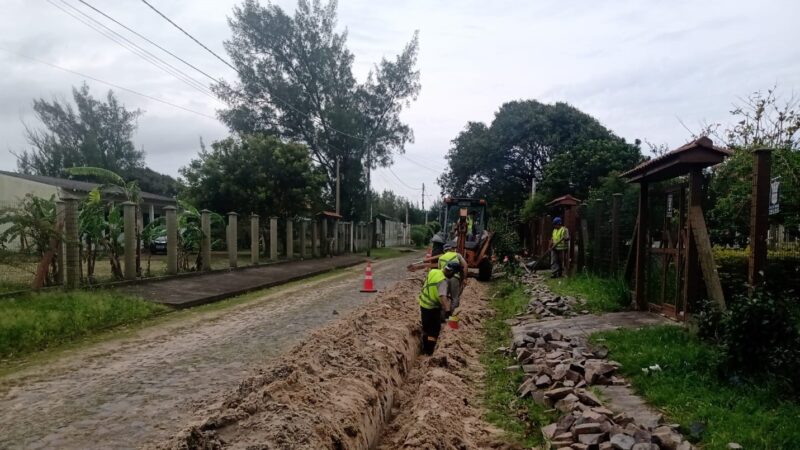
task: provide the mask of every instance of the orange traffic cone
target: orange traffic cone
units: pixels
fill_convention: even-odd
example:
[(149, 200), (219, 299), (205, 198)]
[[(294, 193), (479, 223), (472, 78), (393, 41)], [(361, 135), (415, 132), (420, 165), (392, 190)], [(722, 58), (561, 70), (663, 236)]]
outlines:
[(373, 281), (372, 270), (371, 266), (371, 262), (368, 262), (365, 271), (365, 275), (363, 287), (360, 292), (372, 293), (378, 291), (374, 288)]

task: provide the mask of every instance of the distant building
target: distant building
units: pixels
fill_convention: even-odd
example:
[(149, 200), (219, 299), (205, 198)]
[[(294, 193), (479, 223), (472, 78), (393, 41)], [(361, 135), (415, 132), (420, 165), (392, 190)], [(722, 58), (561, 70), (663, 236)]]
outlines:
[[(38, 197), (47, 198), (54, 196), (57, 200), (72, 199), (83, 200), (90, 191), (101, 185), (96, 183), (81, 181), (45, 176), (24, 174), (5, 171), (0, 171), (0, 207), (8, 207), (17, 205), (28, 193)], [(148, 223), (163, 215), (163, 207), (168, 206), (177, 206), (175, 198), (145, 192), (141, 192), (142, 202), (141, 208), (144, 224)], [(112, 187), (103, 191), (103, 199), (111, 200), (122, 203), (126, 200), (120, 191)]]

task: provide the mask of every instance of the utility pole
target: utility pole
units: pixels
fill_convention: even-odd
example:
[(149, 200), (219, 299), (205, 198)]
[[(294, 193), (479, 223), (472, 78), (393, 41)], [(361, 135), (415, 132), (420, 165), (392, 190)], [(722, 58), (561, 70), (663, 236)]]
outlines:
[(337, 156), (336, 167), (336, 191), (335, 206), (335, 210), (336, 214), (341, 214), (340, 211), (340, 162), (341, 158)]
[(536, 189), (536, 183), (535, 178), (532, 178), (531, 185), (531, 198), (533, 198), (535, 197)]
[(408, 201), (406, 201), (405, 214), (405, 228), (404, 245), (408, 245), (408, 240), (410, 235), (409, 224), (409, 222)]
[(424, 210), (425, 216), (425, 225), (429, 224), (428, 223), (428, 213), (426, 209), (425, 208), (425, 185), (426, 184), (422, 183), (422, 201), (421, 199), (422, 205), (422, 209)]
[(367, 248), (366, 253), (367, 257), (371, 257), (371, 247), (373, 239), (372, 220), (372, 213), (371, 190), (371, 154), (369, 148), (367, 148), (367, 204), (368, 208), (367, 237)]

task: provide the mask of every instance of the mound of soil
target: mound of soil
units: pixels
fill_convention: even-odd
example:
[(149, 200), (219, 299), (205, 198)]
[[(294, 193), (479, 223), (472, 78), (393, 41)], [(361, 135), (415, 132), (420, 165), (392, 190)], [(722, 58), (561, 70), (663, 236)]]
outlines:
[(483, 378), (478, 356), (481, 346), (481, 323), (490, 313), (480, 284), (472, 281), (463, 294), (460, 329), (444, 331), (434, 356), (419, 357), (419, 309), (416, 299), (422, 279), (403, 281), (378, 296), (375, 301), (331, 325), (321, 328), (287, 354), (273, 361), (258, 374), (243, 381), (238, 389), (204, 412), (196, 423), (155, 448), (166, 449), (209, 449), (232, 448), (265, 449), (320, 449), (419, 448), (442, 449), (498, 448), (497, 432), (482, 421), (476, 384)]

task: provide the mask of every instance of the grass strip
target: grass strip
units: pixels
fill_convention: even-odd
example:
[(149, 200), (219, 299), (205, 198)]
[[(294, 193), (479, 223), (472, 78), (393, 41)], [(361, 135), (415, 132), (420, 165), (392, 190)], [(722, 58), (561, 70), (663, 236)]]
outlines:
[(624, 281), (620, 278), (606, 278), (591, 274), (583, 273), (575, 276), (566, 278), (546, 279), (547, 286), (555, 293), (561, 295), (579, 297), (586, 301), (585, 308), (593, 313), (624, 311), (630, 304), (630, 292)]
[(505, 431), (510, 439), (526, 447), (531, 447), (543, 444), (543, 439), (539, 428), (555, 420), (556, 416), (545, 412), (545, 407), (534, 402), (530, 397), (523, 399), (518, 398), (517, 391), (524, 378), (522, 371), (508, 371), (507, 367), (518, 363), (513, 357), (496, 352), (496, 348), (509, 346), (511, 342), (511, 330), (506, 321), (525, 309), (530, 299), (524, 292), (523, 287), (506, 280), (496, 281), (492, 291), (493, 298), (490, 303), (496, 314), (485, 324), (485, 347), (480, 359), (486, 370), (485, 398), (486, 420)]
[[(683, 328), (675, 326), (662, 326), (635, 330), (621, 330), (596, 334), (591, 338), (596, 342), (601, 342), (609, 348), (611, 358), (623, 364), (622, 372), (632, 383), (637, 392), (651, 404), (664, 411), (669, 421), (681, 423), (681, 430), (687, 438), (701, 444), (704, 450), (724, 450), (730, 442), (740, 443), (747, 450), (797, 449), (800, 444), (800, 404), (787, 398), (779, 384), (766, 376), (756, 382), (722, 378), (716, 369), (720, 356), (716, 348), (703, 342)], [(661, 367), (661, 371), (645, 373), (642, 369), (657, 364)]]
[(135, 323), (170, 310), (167, 307), (109, 291), (53, 291), (38, 293), (28, 293), (15, 297), (0, 300), (0, 358), (16, 357), (43, 349), (108, 328), (121, 325)]

